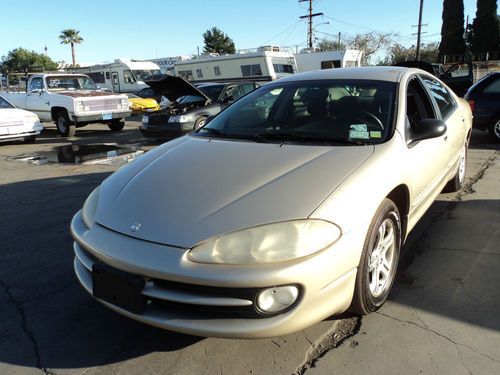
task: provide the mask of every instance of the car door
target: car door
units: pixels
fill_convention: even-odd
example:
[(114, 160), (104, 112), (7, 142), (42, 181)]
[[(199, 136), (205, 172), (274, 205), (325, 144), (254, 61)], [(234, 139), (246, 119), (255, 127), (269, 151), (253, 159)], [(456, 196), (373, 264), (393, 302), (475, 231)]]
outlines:
[(464, 114), (460, 110), (458, 104), (449, 92), (446, 87), (433, 77), (426, 75), (419, 75), (429, 91), (438, 109), (438, 115), (446, 123), (447, 127), (448, 138), (450, 157), (449, 156), (448, 167), (449, 169), (453, 168), (457, 163), (461, 153), (466, 135), (466, 126)]
[(440, 137), (415, 141), (414, 139), (419, 130), (419, 125), (422, 119), (440, 119), (437, 110), (422, 82), (418, 76), (413, 76), (408, 82), (406, 89), (406, 113), (405, 136), (407, 147), (407, 157), (405, 161), (408, 177), (411, 183), (411, 200), (410, 215), (419, 218), (433, 202), (436, 196), (440, 193), (448, 173), (449, 147), (448, 131)]
[(26, 109), (33, 112), (37, 114), (41, 120), (47, 121), (51, 121), (51, 110), (50, 95), (48, 94), (43, 82), (43, 78), (39, 77), (33, 77), (29, 83), (29, 86), (27, 90), (26, 103)]

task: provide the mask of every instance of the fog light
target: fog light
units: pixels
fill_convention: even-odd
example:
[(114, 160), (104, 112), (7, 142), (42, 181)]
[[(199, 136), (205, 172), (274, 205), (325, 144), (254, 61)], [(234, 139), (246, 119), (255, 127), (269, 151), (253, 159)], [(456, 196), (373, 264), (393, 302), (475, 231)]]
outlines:
[(257, 297), (257, 306), (262, 312), (267, 313), (276, 313), (285, 310), (295, 303), (299, 294), (299, 289), (295, 286), (280, 286), (266, 289), (259, 293)]

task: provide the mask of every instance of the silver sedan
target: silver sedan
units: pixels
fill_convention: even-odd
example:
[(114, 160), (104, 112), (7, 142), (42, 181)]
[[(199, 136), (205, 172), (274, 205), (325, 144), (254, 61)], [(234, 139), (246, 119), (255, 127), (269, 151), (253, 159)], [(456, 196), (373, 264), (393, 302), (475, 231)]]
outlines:
[(410, 231), (442, 191), (456, 191), (463, 186), (472, 118), (470, 107), (434, 76), (417, 69), (386, 67), (368, 67), (327, 70), (294, 75), (265, 85), (242, 98), (208, 121), (203, 128), (154, 149), (106, 179), (88, 198), (71, 223), (75, 254), (74, 267), (81, 285), (101, 303), (121, 314), (154, 326), (195, 335), (240, 338), (270, 337), (297, 331), (347, 309), (359, 314), (374, 312), (386, 301), (395, 277), (401, 248)]

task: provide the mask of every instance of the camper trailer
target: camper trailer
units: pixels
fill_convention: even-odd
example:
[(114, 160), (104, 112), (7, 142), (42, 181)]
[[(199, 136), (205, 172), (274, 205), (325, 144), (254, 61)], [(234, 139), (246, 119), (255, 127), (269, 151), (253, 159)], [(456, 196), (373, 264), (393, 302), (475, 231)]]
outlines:
[(357, 67), (361, 66), (361, 62), (362, 52), (358, 50), (349, 50), (327, 51), (320, 52), (308, 50), (304, 50), (294, 55), (297, 66), (297, 71), (300, 72), (312, 71), (326, 69), (352, 67)]
[(293, 54), (266, 47), (261, 47), (256, 50), (248, 51), (243, 51), (239, 53), (228, 55), (221, 55), (211, 54), (185, 61), (177, 61), (175, 65), (175, 75), (179, 76), (190, 81), (199, 82), (213, 81), (222, 82), (242, 80), (261, 81), (269, 81), (296, 73), (295, 62)]
[(70, 70), (73, 72), (86, 74), (95, 82), (98, 87), (104, 88), (119, 93), (136, 92), (144, 88), (149, 87), (143, 82), (153, 76), (162, 74), (158, 65), (149, 61), (137, 61), (125, 59), (116, 59), (114, 63), (93, 65)]

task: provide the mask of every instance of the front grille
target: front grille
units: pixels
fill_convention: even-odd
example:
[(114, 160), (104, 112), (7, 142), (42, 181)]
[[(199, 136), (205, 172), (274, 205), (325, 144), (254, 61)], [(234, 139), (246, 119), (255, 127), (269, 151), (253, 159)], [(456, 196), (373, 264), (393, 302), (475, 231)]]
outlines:
[(97, 100), (85, 101), (84, 106), (88, 107), (88, 111), (99, 111), (112, 110), (121, 109), (121, 100), (119, 99), (101, 99)]

